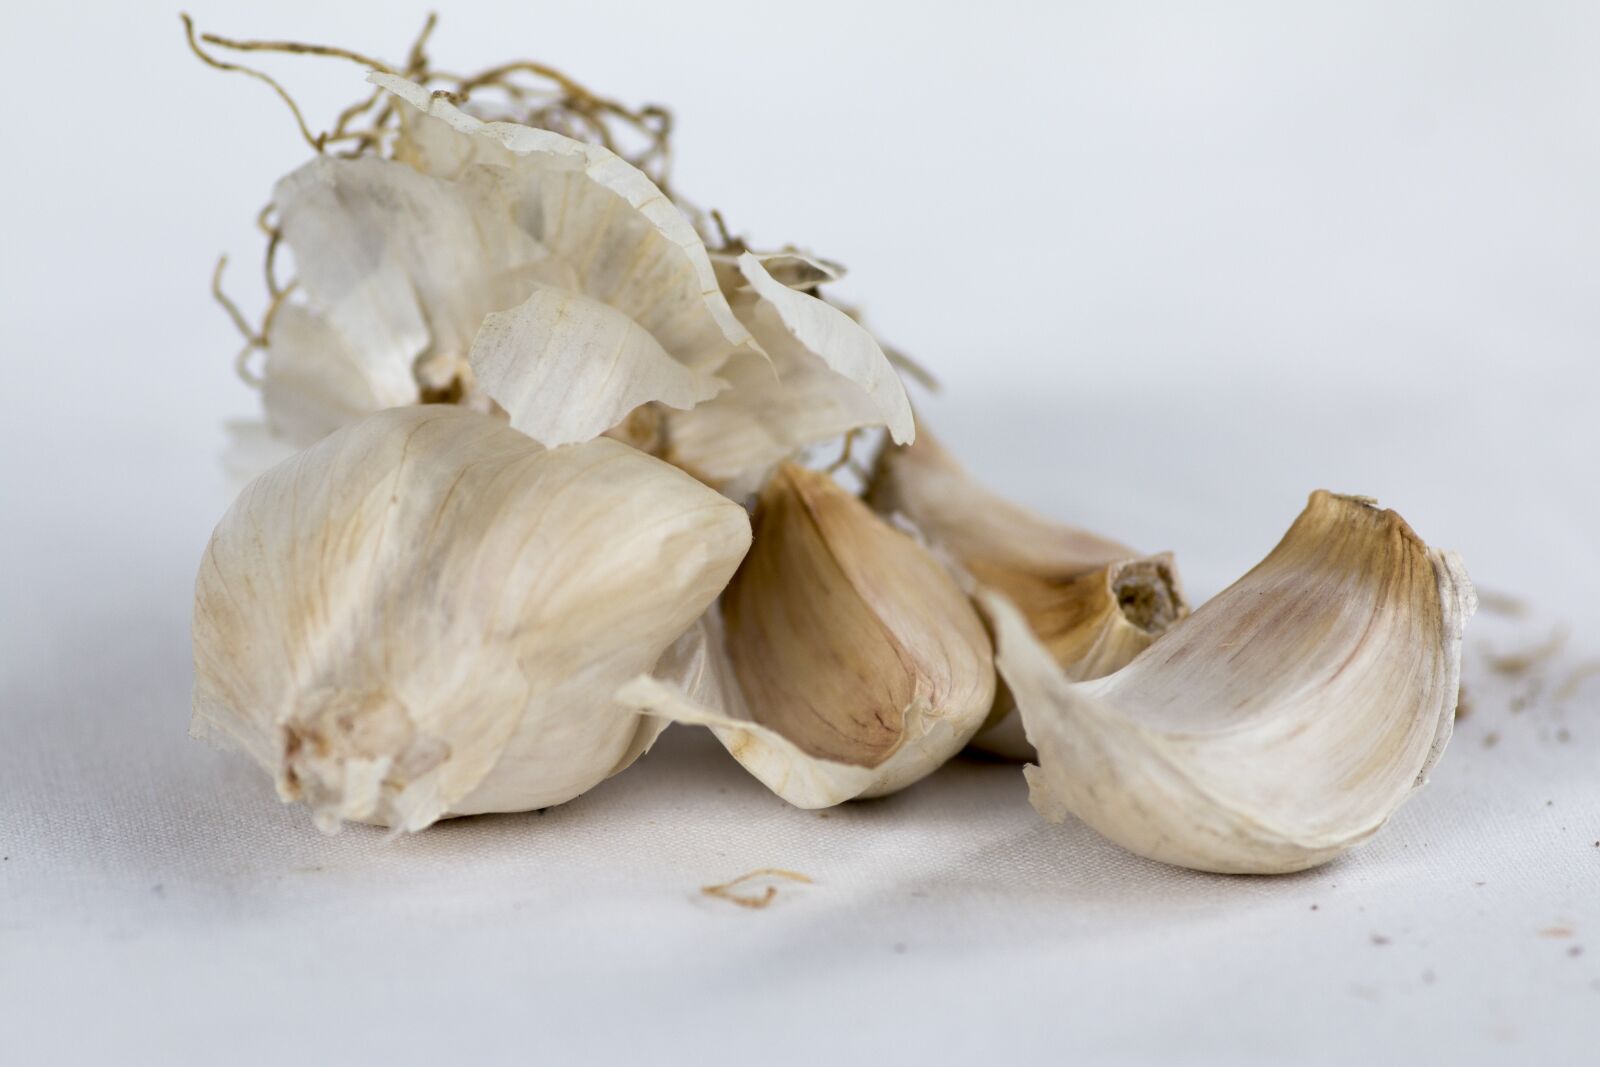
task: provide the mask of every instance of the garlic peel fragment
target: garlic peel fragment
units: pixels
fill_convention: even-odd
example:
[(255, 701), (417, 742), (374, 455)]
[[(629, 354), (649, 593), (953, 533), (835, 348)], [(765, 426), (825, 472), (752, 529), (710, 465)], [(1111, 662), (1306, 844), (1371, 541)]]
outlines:
[(737, 274), (728, 277), (730, 304), (760, 345), (766, 359), (738, 356), (719, 372), (730, 387), (715, 399), (669, 418), (667, 458), (736, 498), (757, 490), (775, 466), (809, 447), (861, 428), (885, 426), (894, 442), (908, 442), (915, 436), (916, 427), (908, 395), (891, 362), (872, 335), (846, 313), (816, 297), (787, 286), (767, 271), (762, 258), (746, 251), (735, 262)]
[(615, 307), (653, 333), (673, 355), (698, 370), (714, 370), (738, 349), (752, 347), (749, 334), (733, 314), (719, 288), (709, 255), (691, 223), (645, 174), (602, 146), (578, 141), (550, 131), (509, 122), (483, 122), (422, 87), (397, 76), (374, 71), (368, 80), (480, 146), (495, 146), (501, 151), (478, 158), (511, 167), (514, 196), (521, 198), (520, 220), (540, 243), (577, 272), (581, 292)]
[(608, 439), (548, 451), (498, 419), (453, 407), (425, 406), (387, 410), (326, 438), (252, 482), (217, 527), (196, 580), (194, 730), (242, 749), (276, 776), (282, 797), (308, 801), (325, 830), (352, 819), (417, 831), (443, 815), (542, 808), (575, 797), (636, 757), (660, 726), (610, 702), (625, 680), (647, 670), (716, 597), (750, 544), (744, 510), (662, 462)]
[(509, 412), (511, 425), (550, 447), (588, 440), (621, 423), (634, 410), (651, 401), (682, 410), (715, 396), (723, 384), (718, 378), (675, 361), (647, 330), (610, 306), (574, 292), (537, 284), (529, 298), (515, 308), (486, 316), (472, 348), (471, 362), (478, 384)]
[(1034, 806), (1053, 821), (1074, 815), (1133, 852), (1168, 863), (1223, 873), (1282, 873), (1317, 866), (1372, 835), (1426, 776), (1448, 741), (1458, 689), (1462, 627), (1476, 605), (1471, 586), (1456, 555), (1429, 549), (1396, 514), (1355, 498), (1317, 492), (1278, 546), (1259, 565), (1116, 673), (1094, 681), (1070, 682), (1016, 609), (997, 593), (980, 594), (997, 634), (999, 668), (1015, 696), (1039, 765), (1026, 770)]
[(903, 384), (875, 339), (857, 322), (841, 310), (809, 294), (793, 289), (771, 276), (759, 258), (747, 251), (738, 259), (738, 269), (745, 282), (793, 340), (836, 373), (859, 387), (871, 400), (894, 442), (905, 445), (915, 437), (915, 426), (909, 398)]

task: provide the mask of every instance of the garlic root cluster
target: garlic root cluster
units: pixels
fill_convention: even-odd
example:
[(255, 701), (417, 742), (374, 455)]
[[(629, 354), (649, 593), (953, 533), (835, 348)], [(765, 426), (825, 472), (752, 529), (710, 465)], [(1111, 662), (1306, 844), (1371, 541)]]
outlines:
[[(1423, 779), (1448, 738), (1471, 588), (1456, 557), (1427, 548), (1400, 518), (1361, 499), (1318, 492), (1271, 556), (1224, 593), (1191, 612), (1173, 560), (1040, 517), (982, 488), (916, 421), (899, 371), (923, 375), (821, 291), (843, 268), (795, 249), (756, 252), (669, 187), (666, 113), (623, 107), (538, 64), (508, 64), (467, 78), (432, 72), (423, 37), (402, 67), (327, 48), (371, 68), (372, 95), (318, 135), (295, 113), (317, 155), (278, 183), (264, 221), (270, 306), (257, 327), (228, 305), (247, 336), (243, 364), (263, 395), (264, 423), (239, 429), (238, 442), (274, 449), (215, 530), (196, 583), (194, 733), (246, 752), (327, 831), (354, 820), (415, 832), (446, 816), (540, 808), (572, 799), (636, 760), (669, 722), (705, 725), (761, 783), (807, 809), (890, 793), (923, 778), (968, 745), (1025, 760), (1033, 804), (1051, 820), (1075, 815), (1133, 852), (1206, 871), (1277, 872), (1314, 866), (1372, 834)], [(859, 493), (808, 460), (830, 443), (863, 482)], [(190, 36), (202, 59), (229, 70), (200, 46), (263, 52), (290, 46)], [(294, 281), (277, 280), (278, 248), (293, 259)], [(861, 468), (854, 447), (869, 441), (878, 455)]]

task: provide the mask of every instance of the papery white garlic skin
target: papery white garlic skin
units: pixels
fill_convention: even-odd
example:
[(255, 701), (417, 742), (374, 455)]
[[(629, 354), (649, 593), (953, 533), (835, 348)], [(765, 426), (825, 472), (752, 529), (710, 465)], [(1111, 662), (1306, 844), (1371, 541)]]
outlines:
[(591, 439), (611, 428), (644, 402), (687, 408), (724, 388), (715, 371), (736, 354), (764, 358), (723, 297), (708, 253), (692, 225), (648, 177), (605, 148), (519, 124), (482, 122), (403, 78), (375, 73), (371, 79), (399, 99), (404, 127), (395, 159), (318, 156), (277, 183), (273, 200), (284, 243), (294, 257), (295, 286), (271, 316), (261, 377), (266, 417), (276, 433), (301, 446), (374, 412), (454, 392), (479, 411), (499, 402), (517, 428), (549, 446)]
[(752, 550), (723, 597), (721, 621), (712, 616), (665, 658), (654, 677), (638, 679), (619, 694), (621, 702), (674, 720), (710, 725), (737, 760), (783, 798), (800, 807), (815, 808), (893, 792), (929, 774), (961, 749), (982, 723), (993, 702), (994, 676), (990, 643), (971, 604), (939, 562), (908, 536), (885, 523), (825, 474), (785, 464), (762, 493)]
[(1133, 852), (1180, 866), (1227, 873), (1281, 873), (1316, 867), (1372, 835), (1423, 780), (1449, 739), (1458, 692), (1462, 627), (1476, 605), (1471, 586), (1456, 555), (1428, 548), (1399, 516), (1358, 498), (1318, 492), (1273, 552), (1248, 574), (1195, 612), (1122, 670), (1096, 681), (1072, 682), (1063, 675), (1013, 606), (994, 593), (981, 597), (997, 631), (999, 668), (1015, 695), (1040, 763), (1027, 770), (1033, 804), (1053, 821), (1072, 814)]
[(569, 801), (643, 752), (661, 725), (611, 703), (618, 685), (648, 668), (718, 595), (750, 544), (745, 511), (668, 465), (608, 439), (548, 451), (496, 418), (452, 407), (423, 406), (388, 410), (328, 437), (252, 482), (218, 526), (204, 557), (196, 586), (194, 732), (244, 750), (275, 776), (283, 799), (309, 802), (324, 829), (352, 819), (416, 831), (447, 814), (526, 810)]
[[(426, 130), (428, 149), (405, 154), (450, 172), (453, 184), (494, 183), (504, 209), (488, 232), (510, 231), (539, 252), (539, 258), (520, 264), (513, 274), (526, 285), (518, 300), (503, 302), (478, 333), (469, 358), (481, 387), (509, 413), (513, 425), (548, 446), (589, 439), (610, 429), (640, 404), (653, 402), (684, 409), (716, 394), (723, 384), (714, 373), (738, 353), (764, 358), (722, 294), (708, 253), (693, 225), (645, 174), (605, 148), (525, 125), (482, 121), (418, 85), (390, 74), (374, 73), (368, 78), (418, 112), (408, 114), (408, 123)], [(456, 152), (440, 148), (454, 138)]]
[(849, 315), (818, 297), (783, 284), (766, 269), (773, 260), (745, 252), (720, 271), (731, 308), (761, 347), (763, 356), (738, 355), (718, 372), (730, 387), (715, 398), (681, 414), (668, 415), (666, 458), (736, 498), (747, 496), (763, 485), (774, 468), (809, 447), (863, 428), (884, 427), (893, 441), (904, 443), (913, 440), (916, 430), (909, 398), (899, 376), (878, 342)]

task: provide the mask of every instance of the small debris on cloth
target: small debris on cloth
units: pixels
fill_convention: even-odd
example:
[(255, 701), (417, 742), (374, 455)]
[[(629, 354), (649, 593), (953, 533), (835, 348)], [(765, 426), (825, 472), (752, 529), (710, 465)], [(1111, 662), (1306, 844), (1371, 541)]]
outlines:
[(763, 909), (772, 903), (778, 893), (777, 886), (768, 883), (758, 896), (738, 891), (739, 887), (756, 880), (765, 878), (782, 879), (805, 884), (814, 884), (813, 879), (803, 873), (777, 868), (761, 868), (749, 872), (725, 883), (701, 887), (701, 894), (725, 900), (738, 906), (753, 909)]

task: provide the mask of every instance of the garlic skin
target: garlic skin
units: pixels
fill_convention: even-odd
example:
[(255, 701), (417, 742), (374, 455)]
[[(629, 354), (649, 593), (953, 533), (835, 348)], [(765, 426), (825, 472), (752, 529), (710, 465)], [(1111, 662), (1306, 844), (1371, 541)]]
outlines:
[(1221, 873), (1284, 873), (1319, 866), (1374, 833), (1425, 778), (1449, 739), (1458, 692), (1462, 630), (1477, 602), (1458, 556), (1428, 548), (1399, 516), (1362, 499), (1318, 491), (1271, 555), (1119, 671), (1095, 681), (1069, 681), (1011, 603), (991, 592), (979, 596), (997, 631), (999, 669), (1016, 698), (1039, 764), (1026, 769), (1034, 807), (1054, 822), (1073, 814), (1130, 851), (1162, 862)]
[(514, 250), (532, 246), (541, 255), (513, 264), (524, 295), (484, 319), (468, 357), (479, 386), (509, 413), (513, 426), (549, 446), (590, 439), (606, 431), (644, 402), (687, 408), (723, 388), (715, 372), (737, 353), (764, 358), (721, 292), (708, 252), (692, 224), (646, 175), (607, 149), (543, 129), (507, 122), (484, 122), (420, 86), (392, 74), (372, 73), (367, 79), (416, 110), (408, 122), (428, 146), (405, 153), (435, 172), (432, 179), (473, 189), (491, 185), (499, 195), (492, 224), (482, 229), (488, 242), (510, 233)]
[(785, 463), (760, 495), (752, 550), (722, 598), (720, 621), (713, 613), (667, 654), (653, 676), (637, 678), (618, 693), (619, 702), (672, 720), (709, 725), (733, 756), (777, 794), (798, 807), (817, 808), (893, 792), (929, 774), (961, 749), (983, 722), (993, 702), (995, 679), (989, 640), (973, 607), (942, 565), (910, 537), (888, 525), (826, 475)]
[(527, 810), (565, 802), (625, 767), (646, 748), (662, 726), (610, 702), (623, 681), (649, 668), (717, 597), (748, 548), (751, 530), (744, 510), (666, 464), (607, 438), (550, 451), (495, 418), (454, 407), (422, 406), (387, 410), (328, 437), (252, 482), (216, 528), (197, 578), (193, 636), (196, 675), (193, 732), (245, 751), (275, 777), (282, 799), (306, 801), (325, 831), (349, 819), (416, 831), (449, 814)]
[[(904, 517), (957, 568), (966, 584), (999, 593), (1017, 608), (1066, 676), (1073, 681), (1100, 677), (1122, 668), (1190, 611), (1171, 554), (1148, 556), (1098, 535), (1048, 520), (985, 489), (924, 429), (914, 444), (881, 451), (865, 496), (880, 513)], [(1026, 760), (1034, 757), (1010, 692), (1002, 685), (989, 721), (972, 742), (974, 747), (1005, 758)]]
[[(895, 443), (913, 441), (916, 429), (909, 398), (893, 365), (873, 336), (845, 312), (791, 284), (809, 288), (822, 280), (819, 262), (792, 254), (786, 258), (745, 253), (718, 266), (729, 305), (762, 349), (763, 356), (737, 355), (719, 372), (730, 388), (708, 402), (668, 415), (665, 458), (738, 499), (755, 493), (777, 466), (811, 446), (866, 427), (885, 427)], [(787, 285), (769, 270), (769, 266), (791, 281)]]
[(500, 404), (516, 427), (548, 446), (588, 440), (605, 432), (646, 402), (688, 408), (725, 388), (714, 372), (737, 353), (765, 359), (725, 301), (707, 251), (691, 224), (646, 175), (603, 147), (514, 123), (480, 121), (404, 78), (375, 72), (369, 79), (396, 97), (407, 121), (394, 158), (318, 156), (278, 182), (272, 198), (285, 244), (295, 259), (296, 287), (270, 317), (261, 384), (268, 426), (299, 447), (377, 411), (450, 394), (480, 412)]

